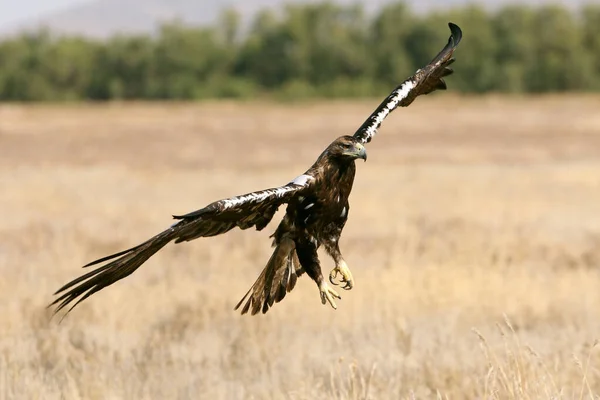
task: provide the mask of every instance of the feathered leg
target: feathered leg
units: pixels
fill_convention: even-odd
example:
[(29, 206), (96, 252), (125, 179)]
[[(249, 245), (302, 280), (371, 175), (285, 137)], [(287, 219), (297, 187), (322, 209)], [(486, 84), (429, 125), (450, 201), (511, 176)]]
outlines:
[(323, 277), (317, 252), (317, 248), (312, 242), (296, 242), (296, 249), (298, 258), (302, 267), (306, 272), (316, 283), (319, 289), (322, 304), (329, 303), (333, 309), (338, 309), (334, 299), (334, 298), (341, 299), (341, 296), (327, 284)]

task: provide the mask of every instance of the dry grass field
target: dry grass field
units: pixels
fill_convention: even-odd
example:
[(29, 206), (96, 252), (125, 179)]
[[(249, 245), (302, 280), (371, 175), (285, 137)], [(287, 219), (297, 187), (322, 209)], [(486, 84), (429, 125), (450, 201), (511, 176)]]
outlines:
[[(410, 108), (394, 111), (368, 148), (369, 162), (358, 164), (350, 215), (340, 246), (356, 279), (355, 289), (344, 293), (336, 311), (321, 305), (315, 284), (303, 276), (295, 290), (265, 315), (242, 317), (232, 309), (253, 282), (271, 253), (269, 236), (275, 223), (261, 232), (237, 230), (223, 236), (168, 246), (130, 277), (87, 300), (60, 324), (45, 307), (58, 287), (81, 273), (81, 264), (141, 242), (171, 224), (171, 215), (195, 210), (216, 199), (286, 183), (306, 169), (329, 142), (339, 135), (352, 133), (377, 104), (377, 100), (283, 105), (260, 103), (135, 104), (48, 106), (0, 105), (0, 399), (466, 399), (588, 399), (600, 396), (600, 267), (600, 97), (462, 98), (445, 93), (418, 99)], [(324, 270), (328, 272), (333, 262), (323, 255)]]

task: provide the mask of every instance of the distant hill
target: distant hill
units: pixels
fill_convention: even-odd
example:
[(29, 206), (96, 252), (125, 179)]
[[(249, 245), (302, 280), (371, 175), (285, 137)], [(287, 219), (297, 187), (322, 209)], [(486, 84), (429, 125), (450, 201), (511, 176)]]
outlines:
[[(248, 20), (259, 10), (265, 8), (275, 8), (290, 2), (301, 3), (318, 2), (316, 0), (149, 0), (96, 0), (69, 8), (61, 12), (42, 16), (36, 19), (22, 21), (0, 30), (0, 35), (6, 36), (25, 30), (34, 30), (41, 26), (46, 27), (59, 34), (79, 34), (92, 37), (105, 37), (118, 33), (152, 33), (161, 22), (178, 19), (185, 23), (205, 25), (216, 22), (221, 11), (227, 7), (233, 7), (241, 12), (244, 19)], [(407, 2), (417, 11), (422, 12), (437, 8), (443, 8), (475, 2), (493, 8), (509, 2), (511, 0), (412, 0)], [(560, 3), (572, 7), (576, 7), (586, 2), (585, 0), (525, 0), (520, 2), (530, 4)], [(359, 0), (368, 11), (372, 11), (393, 0)], [(358, 0), (334, 0), (338, 4), (353, 4)]]

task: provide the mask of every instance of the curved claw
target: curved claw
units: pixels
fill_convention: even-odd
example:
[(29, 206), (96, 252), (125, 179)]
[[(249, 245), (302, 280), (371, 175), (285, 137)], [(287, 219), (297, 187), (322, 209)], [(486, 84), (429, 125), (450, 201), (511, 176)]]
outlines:
[[(349, 269), (345, 263), (341, 263), (341, 264), (332, 269), (329, 275), (329, 279), (332, 284), (337, 286), (341, 284), (345, 284), (341, 289), (348, 290), (352, 289), (354, 285), (354, 281), (351, 273)], [(335, 280), (338, 276), (338, 274), (342, 276), (339, 280), (340, 283), (335, 282)]]
[(330, 283), (336, 286), (340, 285), (334, 280), (336, 279), (338, 274), (338, 270), (334, 268), (330, 273), (329, 275), (329, 279)]
[(324, 305), (328, 302), (333, 309), (337, 309), (337, 306), (334, 300), (334, 298), (341, 299), (341, 297), (335, 290), (331, 289), (327, 283), (323, 282), (319, 287), (322, 305), (323, 303)]

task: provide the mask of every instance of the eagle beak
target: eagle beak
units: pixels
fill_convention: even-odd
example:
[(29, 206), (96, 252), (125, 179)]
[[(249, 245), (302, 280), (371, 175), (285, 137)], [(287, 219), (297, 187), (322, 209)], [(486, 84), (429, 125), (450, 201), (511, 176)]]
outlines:
[(356, 150), (357, 148), (356, 157), (362, 159), (366, 162), (367, 158), (367, 155), (365, 147), (361, 144), (356, 144)]

